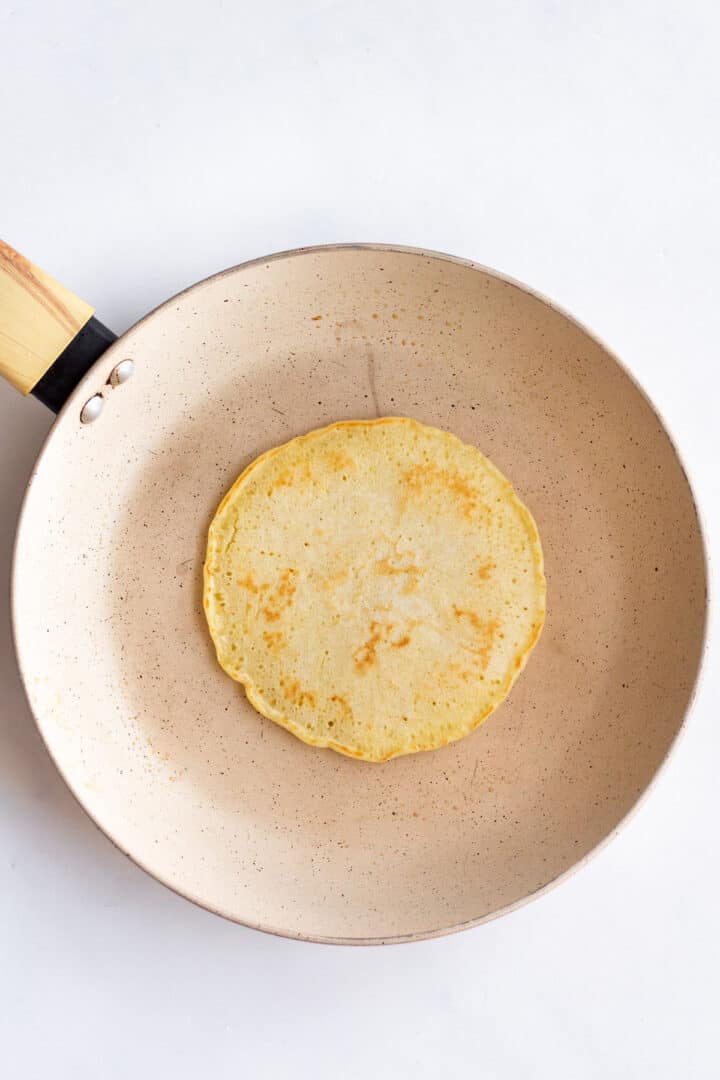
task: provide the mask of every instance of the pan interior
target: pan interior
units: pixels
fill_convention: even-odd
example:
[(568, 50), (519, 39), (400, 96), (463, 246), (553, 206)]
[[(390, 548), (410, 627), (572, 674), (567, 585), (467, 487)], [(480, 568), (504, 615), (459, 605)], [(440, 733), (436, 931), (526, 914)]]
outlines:
[[(231, 918), (291, 935), (332, 940), (390, 940), (436, 933), (486, 918), (524, 899), (573, 867), (617, 826), (652, 779), (681, 725), (699, 665), (706, 609), (703, 549), (691, 492), (672, 445), (642, 393), (605, 350), (567, 317), (512, 283), (458, 261), (403, 250), (339, 248), (307, 251), (237, 268), (201, 284), (164, 305), (117, 342), (80, 385), (50, 436), (25, 503), (14, 569), (14, 617), (21, 671), (44, 738), (70, 786), (97, 823), (142, 866), (181, 893)], [(208, 523), (223, 493), (248, 463), (273, 445), (333, 421), (401, 414), (452, 432), (481, 449), (510, 479), (537, 519), (545, 556), (548, 618), (532, 662), (502, 707), (474, 735), (440, 750), (372, 766), (307, 746), (256, 713), (216, 663), (202, 613), (202, 566)], [(125, 356), (135, 360), (135, 377), (112, 392), (97, 423), (80, 425), (80, 406)]]

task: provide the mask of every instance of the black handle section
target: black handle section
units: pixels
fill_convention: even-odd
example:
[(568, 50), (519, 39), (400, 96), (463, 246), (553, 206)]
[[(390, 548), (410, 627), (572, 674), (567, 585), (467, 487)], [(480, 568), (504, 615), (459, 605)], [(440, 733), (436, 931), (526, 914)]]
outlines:
[(115, 334), (92, 316), (31, 391), (34, 396), (55, 413), (59, 411), (80, 380), (95, 362), (117, 338)]

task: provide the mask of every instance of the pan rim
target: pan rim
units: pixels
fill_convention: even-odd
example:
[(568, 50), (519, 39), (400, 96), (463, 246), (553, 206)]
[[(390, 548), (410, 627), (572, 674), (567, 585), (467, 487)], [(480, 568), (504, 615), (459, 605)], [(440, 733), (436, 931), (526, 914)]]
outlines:
[[(711, 563), (707, 541), (707, 527), (688, 470), (668, 422), (633, 373), (603, 339), (555, 301), (515, 278), (476, 261), (429, 249), (393, 244), (348, 242), (295, 248), (244, 261), (201, 279), (175, 294), (148, 312), (122, 334), (87, 372), (67, 399), (43, 442), (31, 472), (18, 516), (13, 546), (10, 580), (11, 633), (19, 671), (29, 710), (49, 756), (74, 799), (100, 832), (133, 863), (164, 887), (201, 908), (230, 922), (279, 937), (320, 944), (364, 946), (409, 943), (445, 936), (484, 924), (511, 913), (548, 892), (583, 868), (613, 840), (643, 806), (676, 750), (698, 700), (707, 665), (711, 578)], [(535, 299), (564, 318), (601, 349), (604, 355), (618, 367), (647, 405), (659, 424), (684, 475), (697, 523), (705, 583), (703, 621), (697, 665), (686, 706), (667, 750), (650, 779), (631, 807), (608, 833), (576, 862), (539, 888), (485, 915), (458, 923), (405, 934), (378, 937), (305, 934), (300, 931), (249, 921), (215, 907), (164, 879), (124, 847), (117, 838), (103, 827), (80, 797), (56, 759), (43, 731), (42, 723), (32, 706), (28, 690), (29, 676), (18, 641), (19, 609), (19, 557), (27, 510), (34, 483), (46, 456), (51, 452), (54, 433), (76, 402), (85, 386), (93, 380), (97, 367), (122, 348), (126, 335), (180, 298), (226, 276), (261, 265), (307, 255), (330, 253), (337, 251), (373, 251), (412, 256), (456, 264), (489, 276)]]

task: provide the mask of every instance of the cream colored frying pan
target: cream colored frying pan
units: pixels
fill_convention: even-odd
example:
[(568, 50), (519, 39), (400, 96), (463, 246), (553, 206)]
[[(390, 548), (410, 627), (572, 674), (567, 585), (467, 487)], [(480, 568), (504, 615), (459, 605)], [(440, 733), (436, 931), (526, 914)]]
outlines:
[[(7, 248), (0, 269), (2, 370), (21, 388), (61, 410), (31, 479), (20, 522), (13, 575), (13, 613), (18, 656), (29, 700), (49, 751), (80, 803), (110, 838), (157, 879), (212, 911), (257, 928), (318, 941), (361, 943), (412, 940), (468, 927), (507, 911), (562, 878), (616, 830), (651, 782), (677, 736), (693, 692), (703, 646), (706, 606), (705, 554), (693, 497), (676, 450), (643, 392), (605, 347), (567, 315), (519, 284), (465, 261), (412, 249), (351, 245), (290, 252), (230, 269), (176, 296), (115, 341), (85, 305)], [(508, 701), (475, 734), (441, 750), (370, 765), (307, 746), (256, 713), (215, 661), (200, 603), (206, 527), (223, 493), (251, 458), (294, 435), (339, 419), (394, 414), (415, 417), (477, 445), (510, 477), (539, 524), (546, 560), (549, 611), (542, 640)]]

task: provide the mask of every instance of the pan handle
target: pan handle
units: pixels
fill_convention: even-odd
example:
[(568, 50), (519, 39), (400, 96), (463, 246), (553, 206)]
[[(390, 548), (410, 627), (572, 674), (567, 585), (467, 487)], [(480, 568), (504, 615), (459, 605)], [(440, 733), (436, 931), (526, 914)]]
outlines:
[(116, 339), (115, 335), (94, 317), (95, 310), (0, 239), (0, 374), (25, 395), (31, 393), (56, 413), (88, 369)]

